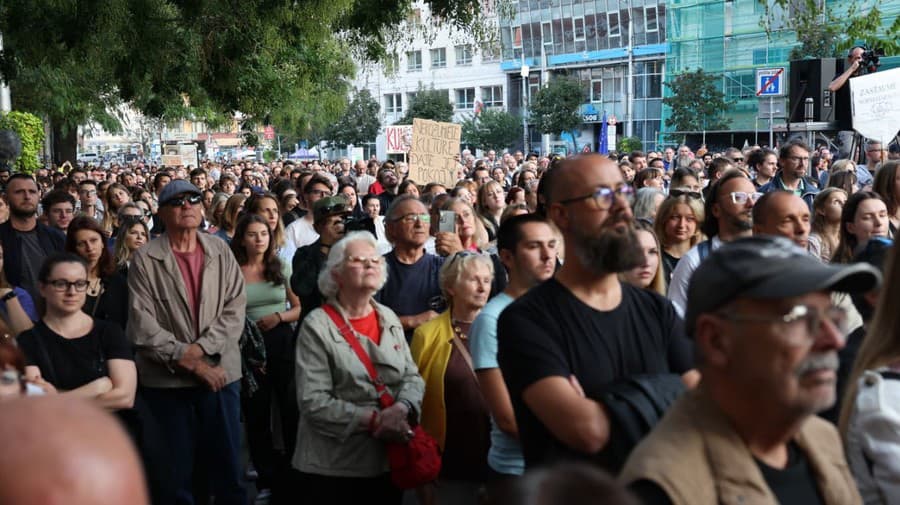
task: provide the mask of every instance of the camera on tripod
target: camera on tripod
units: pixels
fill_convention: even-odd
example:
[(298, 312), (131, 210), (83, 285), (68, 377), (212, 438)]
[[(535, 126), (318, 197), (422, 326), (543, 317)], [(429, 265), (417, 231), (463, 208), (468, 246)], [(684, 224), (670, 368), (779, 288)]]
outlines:
[(880, 48), (870, 48), (867, 46), (863, 46), (864, 51), (860, 60), (860, 66), (866, 68), (868, 73), (874, 73), (881, 66), (880, 57), (885, 56), (884, 50)]

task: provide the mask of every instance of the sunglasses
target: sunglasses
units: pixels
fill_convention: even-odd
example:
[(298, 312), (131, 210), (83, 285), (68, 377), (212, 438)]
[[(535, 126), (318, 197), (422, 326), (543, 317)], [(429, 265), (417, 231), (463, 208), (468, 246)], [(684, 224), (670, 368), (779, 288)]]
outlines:
[(703, 196), (701, 192), (689, 190), (690, 189), (670, 189), (669, 196), (673, 197), (677, 197), (684, 196), (691, 199), (702, 200)]
[(190, 194), (192, 195), (183, 195), (174, 199), (168, 201), (165, 205), (172, 207), (179, 207), (183, 206), (186, 202), (191, 204), (192, 206), (200, 204), (202, 200), (202, 195)]

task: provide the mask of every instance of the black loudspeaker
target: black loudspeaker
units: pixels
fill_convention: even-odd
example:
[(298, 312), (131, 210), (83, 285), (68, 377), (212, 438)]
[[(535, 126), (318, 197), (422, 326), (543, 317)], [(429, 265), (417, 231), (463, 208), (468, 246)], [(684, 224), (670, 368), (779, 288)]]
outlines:
[(834, 94), (827, 89), (831, 81), (836, 77), (837, 63), (837, 58), (823, 58), (819, 59), (797, 60), (790, 62), (790, 100), (789, 107), (791, 123), (806, 121), (806, 98), (813, 98), (812, 120), (818, 122), (831, 122), (837, 120), (834, 113), (835, 109), (835, 103)]

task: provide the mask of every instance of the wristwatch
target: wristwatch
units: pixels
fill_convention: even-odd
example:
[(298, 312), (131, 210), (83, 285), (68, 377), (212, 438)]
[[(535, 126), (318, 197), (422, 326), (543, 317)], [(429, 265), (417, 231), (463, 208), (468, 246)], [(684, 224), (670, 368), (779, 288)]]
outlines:
[(1, 297), (0, 298), (0, 302), (4, 303), (17, 296), (17, 293), (13, 290), (11, 290), (11, 291)]

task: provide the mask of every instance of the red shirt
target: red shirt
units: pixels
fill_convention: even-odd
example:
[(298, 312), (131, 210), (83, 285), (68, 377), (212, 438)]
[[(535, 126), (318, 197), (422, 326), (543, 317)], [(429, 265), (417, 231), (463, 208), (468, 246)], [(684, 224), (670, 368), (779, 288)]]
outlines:
[(195, 333), (199, 338), (199, 314), (200, 298), (202, 287), (202, 277), (204, 262), (204, 250), (198, 240), (194, 251), (185, 253), (173, 251), (178, 266), (184, 282), (187, 298), (189, 302), (194, 323)]
[(358, 333), (367, 337), (371, 341), (377, 345), (380, 345), (380, 333), (379, 322), (377, 316), (377, 312), (373, 309), (368, 315), (357, 319), (349, 319), (352, 328)]

